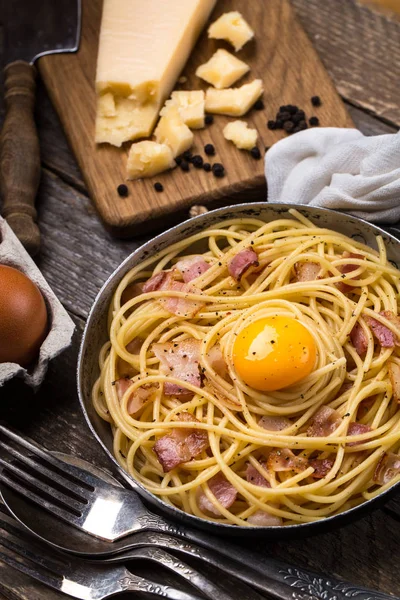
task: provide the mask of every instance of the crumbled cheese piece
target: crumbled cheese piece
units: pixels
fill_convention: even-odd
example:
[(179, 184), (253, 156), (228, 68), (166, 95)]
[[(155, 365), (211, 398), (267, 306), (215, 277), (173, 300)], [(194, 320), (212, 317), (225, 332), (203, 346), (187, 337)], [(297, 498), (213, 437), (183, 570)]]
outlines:
[(194, 91), (176, 91), (172, 92), (171, 97), (166, 103), (160, 113), (161, 116), (165, 116), (171, 107), (177, 107), (184, 123), (192, 129), (204, 128), (205, 110), (205, 95), (203, 90), (196, 90)]
[(136, 179), (144, 177), (150, 177), (168, 169), (173, 167), (175, 163), (170, 147), (165, 144), (160, 144), (153, 141), (143, 141), (132, 144), (129, 152), (127, 166), (128, 179)]
[(96, 121), (95, 136), (96, 143), (104, 143), (106, 142), (119, 147), (124, 141), (147, 137), (151, 134), (158, 111), (156, 105), (148, 104), (138, 108), (135, 101), (124, 98), (113, 97), (115, 104), (115, 116), (103, 116), (98, 112)]
[(97, 109), (98, 113), (101, 117), (115, 117), (117, 113), (116, 114), (116, 109), (114, 97), (112, 93), (106, 93), (106, 94), (99, 96)]
[(230, 53), (223, 49), (218, 49), (209, 61), (199, 66), (195, 74), (209, 83), (218, 89), (226, 88), (230, 86), (248, 72), (250, 68), (246, 63), (240, 60)]
[(241, 120), (237, 120), (227, 124), (223, 130), (223, 134), (226, 139), (233, 142), (237, 148), (249, 150), (255, 146), (257, 141), (257, 132), (255, 129), (249, 128), (246, 122)]
[(205, 106), (206, 112), (211, 113), (222, 114), (230, 116), (242, 116), (250, 109), (262, 93), (263, 89), (262, 81), (258, 79), (250, 83), (237, 88), (231, 88), (219, 90), (210, 87), (206, 92), (206, 97)]
[(171, 106), (164, 116), (162, 116), (154, 132), (156, 140), (159, 144), (167, 144), (171, 149), (174, 157), (181, 154), (192, 146), (193, 142), (193, 134), (188, 127), (183, 121), (180, 115), (179, 109), (175, 106)]
[(236, 51), (240, 50), (248, 41), (254, 37), (254, 32), (238, 11), (232, 11), (222, 15), (209, 27), (208, 32), (209, 38), (218, 39), (222, 39), (230, 42), (234, 47)]

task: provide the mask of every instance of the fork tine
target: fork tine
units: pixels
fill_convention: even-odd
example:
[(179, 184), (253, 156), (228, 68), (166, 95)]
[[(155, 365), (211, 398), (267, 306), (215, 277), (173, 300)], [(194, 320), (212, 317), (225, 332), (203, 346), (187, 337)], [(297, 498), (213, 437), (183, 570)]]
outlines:
[(37, 463), (25, 454), (23, 454), (11, 446), (8, 446), (0, 440), (0, 447), (4, 449), (9, 454), (15, 458), (20, 462), (30, 467), (33, 471), (37, 472), (39, 476), (43, 476), (58, 484), (61, 487), (66, 489), (69, 493), (73, 493), (77, 498), (77, 500), (81, 499), (85, 503), (87, 502), (86, 498), (87, 490), (80, 486), (79, 486), (55, 472), (54, 470), (50, 470), (41, 464)]
[(67, 522), (75, 525), (79, 527), (80, 525), (80, 520), (74, 513), (66, 511), (38, 495), (32, 491), (22, 486), (14, 480), (6, 475), (5, 471), (0, 471), (0, 481), (29, 500), (53, 514), (57, 517)]
[(28, 450), (34, 455), (39, 457), (49, 465), (57, 469), (60, 475), (68, 475), (78, 486), (82, 486), (90, 491), (92, 491), (101, 481), (98, 477), (88, 474), (83, 480), (80, 475), (79, 470), (59, 459), (52, 454), (46, 449), (35, 442), (24, 436), (24, 437), (0, 423), (0, 433), (10, 440)]
[(5, 470), (10, 473), (19, 481), (29, 485), (34, 491), (38, 491), (43, 493), (55, 500), (67, 509), (80, 515), (82, 511), (83, 505), (88, 504), (84, 500), (80, 502), (75, 500), (71, 497), (64, 494), (55, 489), (50, 485), (41, 482), (40, 480), (21, 469), (20, 467), (13, 463), (0, 458), (0, 464), (3, 468), (3, 472)]

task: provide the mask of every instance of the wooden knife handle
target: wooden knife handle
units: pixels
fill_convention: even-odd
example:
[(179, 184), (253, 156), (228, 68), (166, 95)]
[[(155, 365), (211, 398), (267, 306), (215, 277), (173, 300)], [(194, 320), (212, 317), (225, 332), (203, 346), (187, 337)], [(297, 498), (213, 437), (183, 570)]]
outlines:
[(36, 222), (37, 216), (34, 204), (39, 184), (41, 171), (39, 141), (34, 119), (34, 113), (36, 68), (25, 61), (20, 60), (9, 64), (5, 68), (5, 90), (6, 112), (0, 142), (0, 157), (1, 189), (3, 200), (3, 214), (12, 229), (29, 253), (33, 256), (40, 250), (40, 233)]

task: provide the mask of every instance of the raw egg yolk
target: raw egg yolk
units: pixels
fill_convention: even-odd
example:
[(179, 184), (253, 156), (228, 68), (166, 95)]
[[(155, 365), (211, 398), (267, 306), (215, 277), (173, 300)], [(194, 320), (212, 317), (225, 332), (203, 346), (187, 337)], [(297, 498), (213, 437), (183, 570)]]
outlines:
[(313, 336), (303, 324), (294, 318), (277, 316), (273, 316), (257, 320), (245, 327), (237, 336), (233, 346), (233, 361), (236, 372), (248, 386), (261, 391), (273, 391), (288, 387), (298, 382), (311, 373), (314, 367), (316, 356), (316, 346)]

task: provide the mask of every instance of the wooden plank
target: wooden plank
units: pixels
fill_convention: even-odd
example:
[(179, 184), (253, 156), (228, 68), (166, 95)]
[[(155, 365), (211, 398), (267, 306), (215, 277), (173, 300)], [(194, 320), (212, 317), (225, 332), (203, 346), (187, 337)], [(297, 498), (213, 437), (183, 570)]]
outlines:
[[(230, 143), (223, 139), (222, 130), (229, 118), (219, 117), (212, 126), (196, 133), (195, 152), (201, 152), (205, 143), (212, 142), (218, 148), (215, 160), (226, 165), (226, 177), (217, 180), (212, 174), (194, 168), (189, 175), (178, 169), (156, 177), (164, 186), (164, 192), (160, 194), (153, 189), (154, 179), (129, 182), (130, 196), (121, 202), (115, 190), (125, 178), (126, 150), (103, 145), (95, 148), (94, 141), (95, 96), (94, 87), (97, 36), (99, 29), (101, 0), (83, 3), (83, 30), (80, 51), (75, 55), (56, 55), (43, 57), (39, 62), (40, 71), (61, 119), (69, 141), (76, 155), (90, 193), (104, 221), (114, 233), (135, 235), (139, 230), (154, 228), (168, 212), (183, 210), (195, 203), (203, 203), (236, 195), (264, 185), (263, 161), (254, 161), (248, 153), (239, 151)], [(263, 79), (265, 87), (264, 99), (266, 107), (264, 111), (252, 111), (247, 120), (259, 131), (261, 149), (269, 145), (286, 134), (270, 131), (266, 126), (267, 119), (273, 117), (281, 104), (296, 103), (310, 115), (311, 108), (310, 97), (318, 90), (325, 100), (318, 114), (322, 125), (351, 126), (351, 121), (316, 53), (294, 15), (287, 0), (255, 1), (241, 4), (242, 13), (256, 29), (256, 42), (249, 43), (239, 55), (251, 65), (251, 72), (243, 82), (259, 77)], [(191, 57), (184, 74), (188, 79), (184, 85), (186, 89), (203, 87), (193, 73), (196, 67), (207, 59), (221, 43), (207, 40), (204, 33)], [(232, 8), (231, 0), (220, 0), (212, 19)]]
[(303, 25), (329, 73), (333, 79), (340, 94), (351, 102), (400, 127), (400, 105), (398, 101), (400, 73), (400, 22), (361, 5), (355, 0), (291, 0)]

